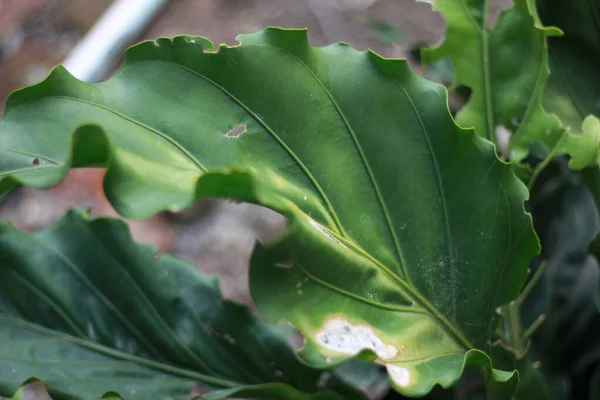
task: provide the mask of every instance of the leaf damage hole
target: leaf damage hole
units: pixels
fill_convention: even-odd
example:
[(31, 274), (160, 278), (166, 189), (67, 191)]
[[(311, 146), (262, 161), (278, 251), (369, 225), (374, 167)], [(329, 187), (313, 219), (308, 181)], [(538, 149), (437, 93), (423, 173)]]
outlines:
[(225, 134), (229, 138), (237, 138), (246, 132), (246, 125), (238, 125), (234, 127), (231, 130)]
[(328, 349), (341, 353), (354, 355), (365, 349), (373, 351), (380, 359), (385, 360), (392, 359), (398, 354), (398, 350), (395, 346), (386, 344), (378, 337), (370, 326), (366, 325), (354, 325), (342, 318), (332, 318), (325, 323), (322, 329), (315, 334), (315, 338), (320, 345)]
[(40, 159), (38, 158), (34, 158), (32, 162), (33, 165), (36, 166), (40, 165)]

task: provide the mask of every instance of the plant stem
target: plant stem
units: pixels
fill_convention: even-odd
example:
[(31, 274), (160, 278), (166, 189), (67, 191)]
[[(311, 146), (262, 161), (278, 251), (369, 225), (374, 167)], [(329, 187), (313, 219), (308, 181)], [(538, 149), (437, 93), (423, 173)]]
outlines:
[(502, 314), (504, 318), (504, 333), (499, 335), (506, 344), (515, 354), (518, 360), (523, 358), (527, 351), (528, 345), (528, 341), (545, 319), (545, 314), (540, 315), (523, 333), (520, 318), (520, 308), (523, 303), (543, 274), (547, 267), (547, 261), (544, 260), (527, 284), (518, 298), (507, 305), (502, 307)]
[(524, 353), (524, 347), (521, 332), (521, 328), (519, 308), (519, 302), (514, 301), (503, 307), (503, 312), (507, 343), (511, 349), (515, 352), (517, 358), (521, 358)]
[(540, 314), (528, 329), (526, 329), (522, 336), (523, 340), (527, 341), (535, 332), (540, 325), (544, 322), (546, 318), (545, 314)]
[(535, 168), (531, 178), (527, 186), (530, 194), (532, 190), (537, 179), (539, 175), (553, 159), (557, 152), (561, 147), (562, 142), (566, 136), (564, 133), (543, 161), (538, 164)]
[(544, 260), (536, 271), (523, 290), (519, 297), (517, 301), (521, 305), (527, 297), (546, 269), (548, 261)]

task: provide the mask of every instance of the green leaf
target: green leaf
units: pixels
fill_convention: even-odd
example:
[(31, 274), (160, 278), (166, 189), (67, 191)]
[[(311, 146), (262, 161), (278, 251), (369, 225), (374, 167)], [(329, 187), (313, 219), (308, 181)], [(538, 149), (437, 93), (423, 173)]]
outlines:
[(544, 107), (559, 117), (563, 123), (567, 132), (572, 134), (569, 140), (574, 143), (574, 147), (565, 146), (564, 150), (572, 155), (571, 167), (575, 169), (596, 165), (598, 161), (598, 152), (600, 137), (600, 121), (591, 115), (600, 116), (600, 78), (597, 73), (600, 62), (600, 28), (598, 24), (600, 13), (600, 1), (596, 0), (575, 2), (566, 2), (554, 0), (539, 1), (540, 14), (544, 23), (558, 26), (565, 32), (563, 37), (550, 38), (549, 47), (551, 75), (544, 93)]
[(526, 275), (527, 262), (539, 251), (529, 215), (522, 210), (527, 191), (508, 166), (497, 159), (492, 144), (456, 126), (448, 111), (446, 90), (412, 73), (404, 60), (386, 60), (371, 52), (358, 52), (343, 44), (320, 48), (309, 46), (305, 31), (272, 29), (240, 37), (240, 47), (222, 47), (215, 53), (205, 38), (179, 37), (143, 43), (128, 50), (122, 69), (106, 83), (84, 84), (58, 67), (44, 83), (12, 94), (0, 130), (2, 189), (22, 183), (43, 188), (58, 182), (70, 166), (106, 165), (105, 192), (116, 209), (126, 217), (143, 217), (165, 208), (182, 209), (198, 197), (229, 197), (270, 207), (289, 218), (289, 228), (283, 237), (270, 245), (257, 245), (251, 260), (251, 290), (259, 311), (270, 321), (287, 321), (304, 333), (305, 344), (299, 355), (312, 366), (325, 367), (358, 355), (385, 364), (395, 389), (410, 396), (425, 395), (436, 383), (447, 388), (458, 380), (465, 364), (476, 364), (514, 388), (516, 373), (489, 372), (491, 335), (495, 326), (495, 308), (516, 298)]
[(574, 135), (568, 134), (564, 135), (564, 145), (562, 146), (564, 153), (572, 155), (569, 164), (571, 169), (580, 170), (586, 167), (597, 165), (600, 160), (599, 152), (600, 150), (600, 120), (592, 115), (588, 115), (584, 120), (581, 126), (582, 131), (580, 135)]
[(461, 126), (474, 127), (477, 134), (496, 143), (495, 129), (501, 125), (514, 132), (510, 149), (521, 150), (511, 158), (522, 158), (527, 145), (538, 139), (550, 136), (555, 142), (560, 135), (560, 127), (556, 118), (546, 114), (541, 107), (542, 90), (548, 75), (545, 44), (545, 35), (559, 35), (559, 30), (541, 27), (536, 21), (535, 4), (522, 0), (515, 0), (513, 8), (501, 12), (494, 27), (490, 27), (488, 20), (488, 0), (456, 1), (433, 0), (433, 5), (446, 19), (445, 41), (437, 49), (424, 49), (424, 61), (431, 62), (445, 58), (450, 59), (455, 75), (454, 85), (465, 85), (473, 90), (467, 105), (457, 114), (457, 121)]
[[(562, 73), (556, 65), (556, 56), (551, 56), (552, 74), (549, 81), (547, 41), (551, 43), (563, 43), (562, 31), (555, 27), (547, 27), (542, 25), (534, 0), (514, 0), (514, 7), (501, 12), (495, 25), (490, 28), (488, 20), (488, 0), (462, 1), (449, 1), (439, 0), (432, 3), (447, 20), (446, 40), (437, 49), (424, 49), (424, 60), (430, 62), (446, 58), (450, 60), (456, 75), (455, 85), (465, 85), (474, 90), (467, 104), (457, 115), (457, 122), (464, 126), (473, 126), (478, 134), (496, 143), (495, 132), (496, 127), (502, 125), (513, 132), (504, 154), (518, 163), (528, 154), (533, 144), (542, 144), (536, 155), (547, 159), (564, 154), (570, 155), (572, 168), (580, 169), (597, 163), (600, 137), (600, 121), (591, 119), (582, 127), (583, 119), (573, 122), (573, 118), (562, 118), (571, 111), (555, 112), (565, 108), (563, 104), (570, 95), (566, 87), (557, 88)], [(571, 7), (569, 2), (561, 2), (561, 8), (548, 8), (561, 14)], [(561, 121), (545, 109), (561, 116)], [(547, 24), (555, 24), (544, 17), (543, 22)], [(554, 91), (561, 91), (562, 95), (554, 95)], [(573, 131), (571, 123), (578, 127)], [(555, 53), (551, 45), (550, 54)]]
[(559, 27), (565, 32), (563, 37), (552, 38), (549, 42), (550, 63), (552, 73), (545, 93), (544, 104), (549, 111), (556, 113), (565, 124), (575, 131), (579, 131), (584, 119), (589, 115), (600, 116), (600, 78), (597, 73), (600, 62), (600, 28), (598, 24), (600, 13), (600, 1), (596, 0), (572, 2), (566, 2), (558, 0), (539, 0), (540, 16), (545, 24), (551, 24)]
[[(600, 313), (595, 304), (600, 296), (600, 271), (597, 259), (589, 251), (589, 245), (600, 230), (600, 218), (593, 195), (579, 172), (573, 171), (568, 167), (566, 159), (557, 159), (552, 162), (541, 175), (532, 193), (530, 202), (536, 230), (542, 243), (542, 257), (547, 266), (544, 273), (523, 305), (524, 324), (531, 325), (541, 314), (545, 314), (545, 321), (536, 331), (532, 343), (532, 360), (539, 360), (544, 373), (547, 377), (557, 398), (567, 398), (568, 387), (565, 383), (565, 378), (571, 378), (574, 386), (578, 386), (577, 375), (586, 376), (590, 368), (600, 360), (600, 348), (596, 333), (600, 327)], [(570, 398), (579, 398), (572, 391)]]
[(32, 234), (21, 233), (7, 223), (0, 224), (0, 395), (12, 395), (23, 382), (32, 377), (43, 380), (54, 399), (98, 399), (109, 391), (117, 392), (126, 399), (190, 398), (195, 381), (220, 390), (205, 395), (207, 399), (234, 397), (273, 399), (364, 399), (361, 392), (340, 380), (335, 373), (316, 370), (301, 364), (287, 344), (283, 328), (275, 328), (258, 321), (245, 307), (221, 298), (216, 279), (198, 272), (194, 267), (171, 257), (163, 257), (157, 262), (152, 248), (133, 243), (123, 221), (107, 219), (89, 220), (78, 212), (71, 212), (52, 229)]

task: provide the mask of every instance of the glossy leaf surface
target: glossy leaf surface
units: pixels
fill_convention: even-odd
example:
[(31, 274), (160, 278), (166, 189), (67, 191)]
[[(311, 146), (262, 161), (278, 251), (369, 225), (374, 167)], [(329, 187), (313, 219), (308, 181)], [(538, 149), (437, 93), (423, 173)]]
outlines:
[(20, 385), (33, 376), (42, 380), (55, 399), (98, 399), (109, 390), (117, 392), (125, 399), (190, 398), (195, 382), (222, 390), (205, 395), (207, 399), (234, 397), (297, 399), (364, 399), (360, 391), (344, 383), (332, 372), (315, 370), (301, 364), (287, 344), (283, 330), (258, 321), (245, 307), (221, 298), (216, 279), (198, 272), (194, 267), (171, 257), (163, 257), (157, 262), (152, 248), (132, 242), (124, 222), (108, 219), (89, 220), (77, 212), (72, 212), (53, 228), (34, 234), (21, 233), (5, 222), (0, 227), (0, 395), (12, 395)]
[[(226, 197), (262, 204), (289, 218), (289, 231), (275, 243), (257, 246), (252, 258), (251, 291), (261, 313), (272, 322), (289, 321), (306, 336), (300, 356), (315, 367), (333, 365), (357, 354), (386, 364), (394, 388), (411, 396), (425, 395), (436, 383), (446, 387), (456, 382), (466, 362), (490, 368), (489, 349), (496, 307), (515, 298), (524, 280), (528, 261), (539, 250), (529, 216), (522, 210), (526, 191), (508, 166), (498, 160), (490, 143), (456, 126), (449, 114), (445, 89), (413, 74), (404, 60), (386, 60), (370, 52), (358, 52), (342, 44), (318, 49), (309, 45), (304, 31), (271, 29), (240, 37), (241, 46), (212, 52), (210, 43), (203, 38), (179, 37), (143, 43), (127, 51), (123, 68), (109, 81), (93, 85), (79, 82), (59, 67), (43, 84), (12, 94), (0, 130), (2, 189), (20, 183), (44, 187), (59, 181), (70, 166), (106, 164), (105, 192), (118, 211), (127, 217), (144, 217), (164, 208), (181, 209), (198, 197)], [(492, 376), (514, 388), (516, 375), (496, 370)]]

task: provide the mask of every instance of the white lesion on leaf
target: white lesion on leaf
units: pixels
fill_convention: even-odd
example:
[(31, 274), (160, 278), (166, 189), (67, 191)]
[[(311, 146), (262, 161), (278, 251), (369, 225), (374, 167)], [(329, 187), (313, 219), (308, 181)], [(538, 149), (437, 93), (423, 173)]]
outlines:
[(394, 382), (396, 384), (400, 387), (404, 388), (408, 386), (411, 382), (411, 375), (410, 371), (406, 368), (397, 365), (391, 364), (386, 364), (386, 368), (389, 376)]
[(348, 321), (339, 317), (326, 320), (321, 330), (315, 333), (315, 339), (319, 344), (327, 349), (344, 354), (354, 355), (365, 349), (371, 350), (382, 360), (388, 360), (393, 358), (398, 354), (398, 350), (395, 346), (385, 343), (378, 337), (373, 329), (369, 325), (352, 324)]

